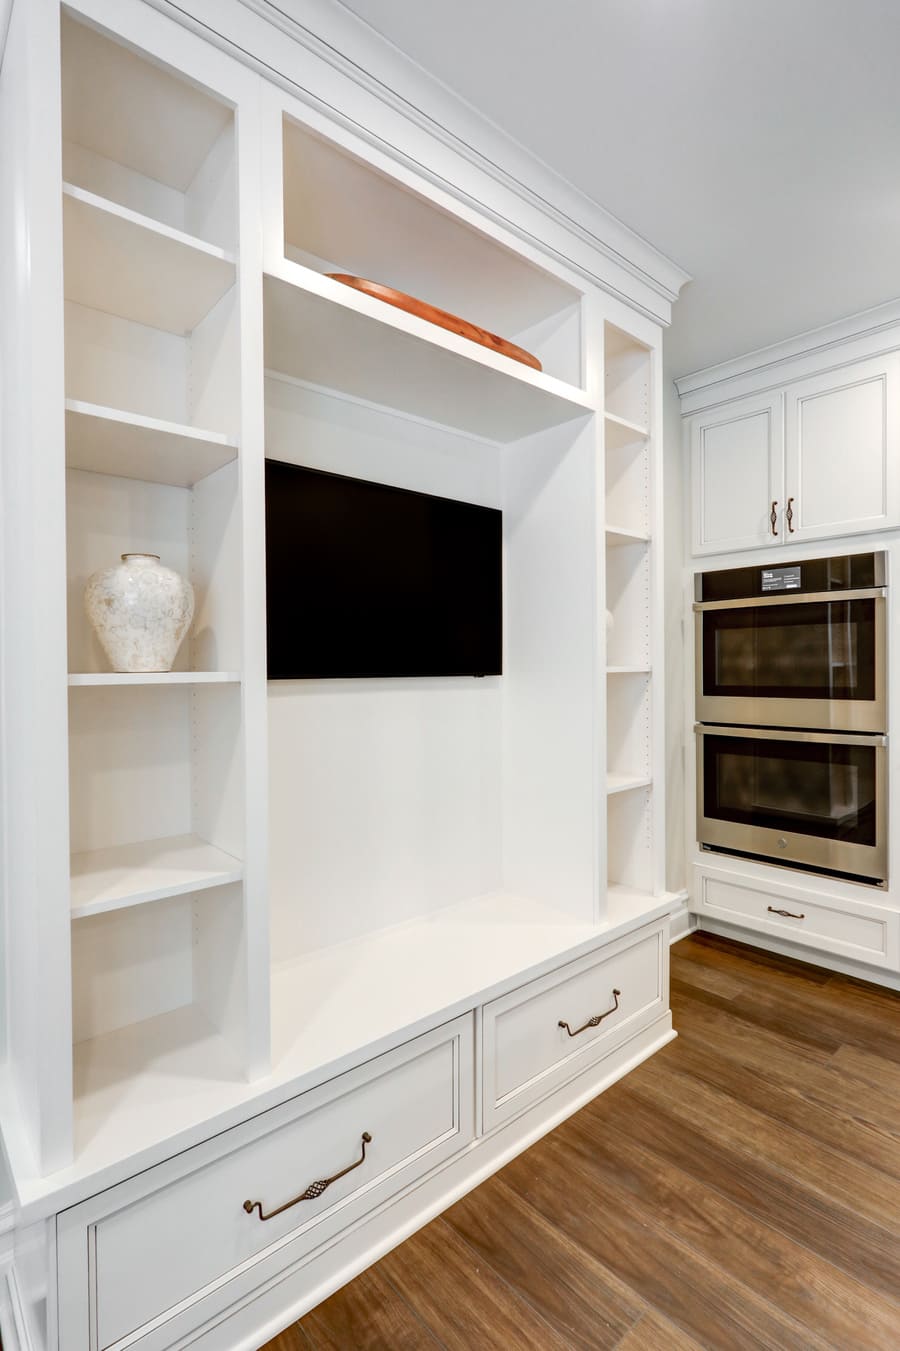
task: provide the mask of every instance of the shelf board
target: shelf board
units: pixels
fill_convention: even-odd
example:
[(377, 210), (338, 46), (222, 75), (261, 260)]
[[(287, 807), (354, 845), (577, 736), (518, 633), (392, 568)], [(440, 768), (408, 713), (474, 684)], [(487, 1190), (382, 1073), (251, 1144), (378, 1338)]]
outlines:
[(611, 795), (649, 787), (653, 781), (650, 775), (628, 775), (608, 773), (607, 778), (607, 794)]
[(633, 674), (644, 675), (652, 674), (650, 665), (618, 665), (616, 666), (607, 666), (606, 671), (608, 675), (629, 675)]
[(646, 427), (606, 411), (604, 415), (605, 433), (605, 444), (607, 449), (620, 449), (647, 439), (650, 430)]
[(278, 273), (264, 278), (266, 366), (284, 375), (493, 441), (508, 442), (596, 412), (596, 407), (583, 391), (310, 270), (286, 260)]
[(605, 532), (607, 546), (618, 547), (640, 544), (646, 544), (650, 542), (650, 535), (645, 532), (636, 531), (615, 526), (607, 525)]
[(239, 683), (241, 678), (239, 673), (230, 671), (171, 671), (167, 672), (143, 672), (133, 673), (103, 672), (69, 673), (68, 681), (69, 687), (92, 687), (162, 685), (183, 685), (233, 683)]
[(237, 269), (232, 254), (71, 184), (63, 184), (65, 298), (85, 306), (175, 334), (186, 334), (194, 328), (234, 284)]
[(238, 453), (236, 442), (222, 434), (73, 399), (66, 399), (66, 464), (70, 468), (187, 488), (235, 459)]
[(242, 863), (192, 834), (142, 842), (71, 855), (71, 917), (75, 919), (160, 900), (237, 881), (242, 878)]

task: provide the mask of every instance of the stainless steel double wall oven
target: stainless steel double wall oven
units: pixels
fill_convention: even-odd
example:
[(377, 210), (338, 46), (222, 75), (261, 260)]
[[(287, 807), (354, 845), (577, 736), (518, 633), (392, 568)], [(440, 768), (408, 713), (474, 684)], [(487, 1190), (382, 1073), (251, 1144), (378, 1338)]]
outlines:
[(887, 745), (886, 555), (879, 552), (698, 574), (695, 595), (698, 840), (705, 847), (880, 883), (887, 882)]

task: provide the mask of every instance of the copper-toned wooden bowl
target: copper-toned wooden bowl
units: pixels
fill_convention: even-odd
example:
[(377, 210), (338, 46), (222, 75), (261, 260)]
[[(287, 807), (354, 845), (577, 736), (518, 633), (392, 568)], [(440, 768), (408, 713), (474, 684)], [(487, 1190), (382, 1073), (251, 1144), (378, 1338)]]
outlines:
[(413, 315), (417, 316), (539, 371), (543, 369), (541, 362), (533, 355), (512, 343), (459, 317), (390, 287), (349, 274), (334, 273), (326, 275), (333, 279)]

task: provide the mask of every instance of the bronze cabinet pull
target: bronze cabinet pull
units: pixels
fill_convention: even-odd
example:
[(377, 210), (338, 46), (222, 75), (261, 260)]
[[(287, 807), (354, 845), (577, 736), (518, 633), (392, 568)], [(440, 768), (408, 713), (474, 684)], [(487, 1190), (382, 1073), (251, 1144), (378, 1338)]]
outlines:
[(777, 508), (778, 504), (777, 500), (773, 500), (771, 506), (770, 519), (772, 535), (776, 537), (778, 533), (777, 528)]
[(267, 1221), (282, 1213), (300, 1202), (317, 1199), (330, 1185), (362, 1165), (366, 1157), (366, 1146), (371, 1142), (372, 1138), (369, 1132), (363, 1132), (361, 1139), (362, 1148), (360, 1158), (332, 1176), (312, 1183), (300, 1194), (272, 1211), (264, 1213), (261, 1201), (244, 1200), (243, 1207), (248, 1214), (252, 1214), (253, 1210), (258, 1210), (259, 1221)]
[(570, 1037), (576, 1036), (584, 1031), (597, 1026), (606, 1018), (616, 1011), (619, 1006), (620, 990), (614, 988), (613, 993), (614, 999), (614, 1006), (602, 1014), (595, 1015), (580, 1027), (573, 1031), (568, 1023), (562, 1020), (559, 1021), (558, 1026), (565, 1029)]
[(794, 497), (789, 497), (786, 509), (786, 518), (788, 525), (789, 533), (795, 533), (794, 528), (792, 523), (794, 514), (792, 505), (794, 501)]
[(776, 914), (783, 917), (790, 917), (800, 919), (804, 919), (806, 914), (790, 912), (785, 909), (778, 909), (769, 905), (767, 908), (768, 912)]

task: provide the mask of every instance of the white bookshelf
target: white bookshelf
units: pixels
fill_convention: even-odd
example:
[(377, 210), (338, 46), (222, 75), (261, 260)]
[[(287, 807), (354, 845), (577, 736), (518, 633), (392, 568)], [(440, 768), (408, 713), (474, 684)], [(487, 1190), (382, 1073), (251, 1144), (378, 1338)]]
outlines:
[(241, 880), (242, 866), (239, 860), (194, 835), (187, 835), (122, 845), (73, 855), (71, 862), (71, 914), (74, 919), (199, 891)]
[(278, 262), (278, 273), (265, 278), (266, 364), (269, 370), (494, 441), (509, 442), (592, 414), (595, 406), (583, 391), (310, 270), (292, 262)]
[(70, 398), (66, 402), (66, 462), (70, 468), (187, 488), (237, 458), (237, 442), (224, 434)]
[(116, 203), (69, 184), (63, 184), (67, 300), (156, 329), (179, 335), (193, 330), (235, 283), (235, 260), (232, 255)]
[[(45, 732), (69, 790), (59, 792), (40, 933), (52, 943), (55, 999), (34, 1014), (50, 1055), (35, 1120), (52, 1121), (56, 1139), (31, 1141), (43, 1172), (51, 1159), (79, 1199), (210, 1135), (335, 1074), (659, 914), (658, 681), (656, 563), (661, 535), (656, 500), (658, 325), (593, 286), (585, 275), (407, 166), (396, 167), (347, 126), (321, 126), (321, 115), (185, 30), (176, 70), (159, 11), (129, 4), (122, 42), (66, 9), (62, 19), (62, 109), (50, 108), (61, 153), (51, 176), (60, 270), (53, 296), (48, 441), (41, 588), (56, 644), (46, 680), (64, 704)], [(504, 671), (486, 679), (266, 682), (265, 455), (504, 511)], [(113, 673), (83, 613), (86, 580), (127, 552), (157, 553), (195, 586), (195, 621), (171, 672)], [(537, 354), (538, 372), (332, 281), (329, 270), (367, 276), (463, 316)], [(604, 601), (616, 621), (604, 643)]]
[(663, 885), (661, 823), (662, 817), (661, 695), (653, 674), (659, 659), (658, 621), (660, 573), (654, 538), (659, 526), (654, 479), (660, 471), (652, 428), (659, 412), (653, 346), (627, 330), (607, 322), (604, 328), (604, 415), (606, 547), (606, 604), (613, 617), (607, 636), (606, 729), (607, 781), (607, 865), (610, 897), (637, 897), (660, 893)]

